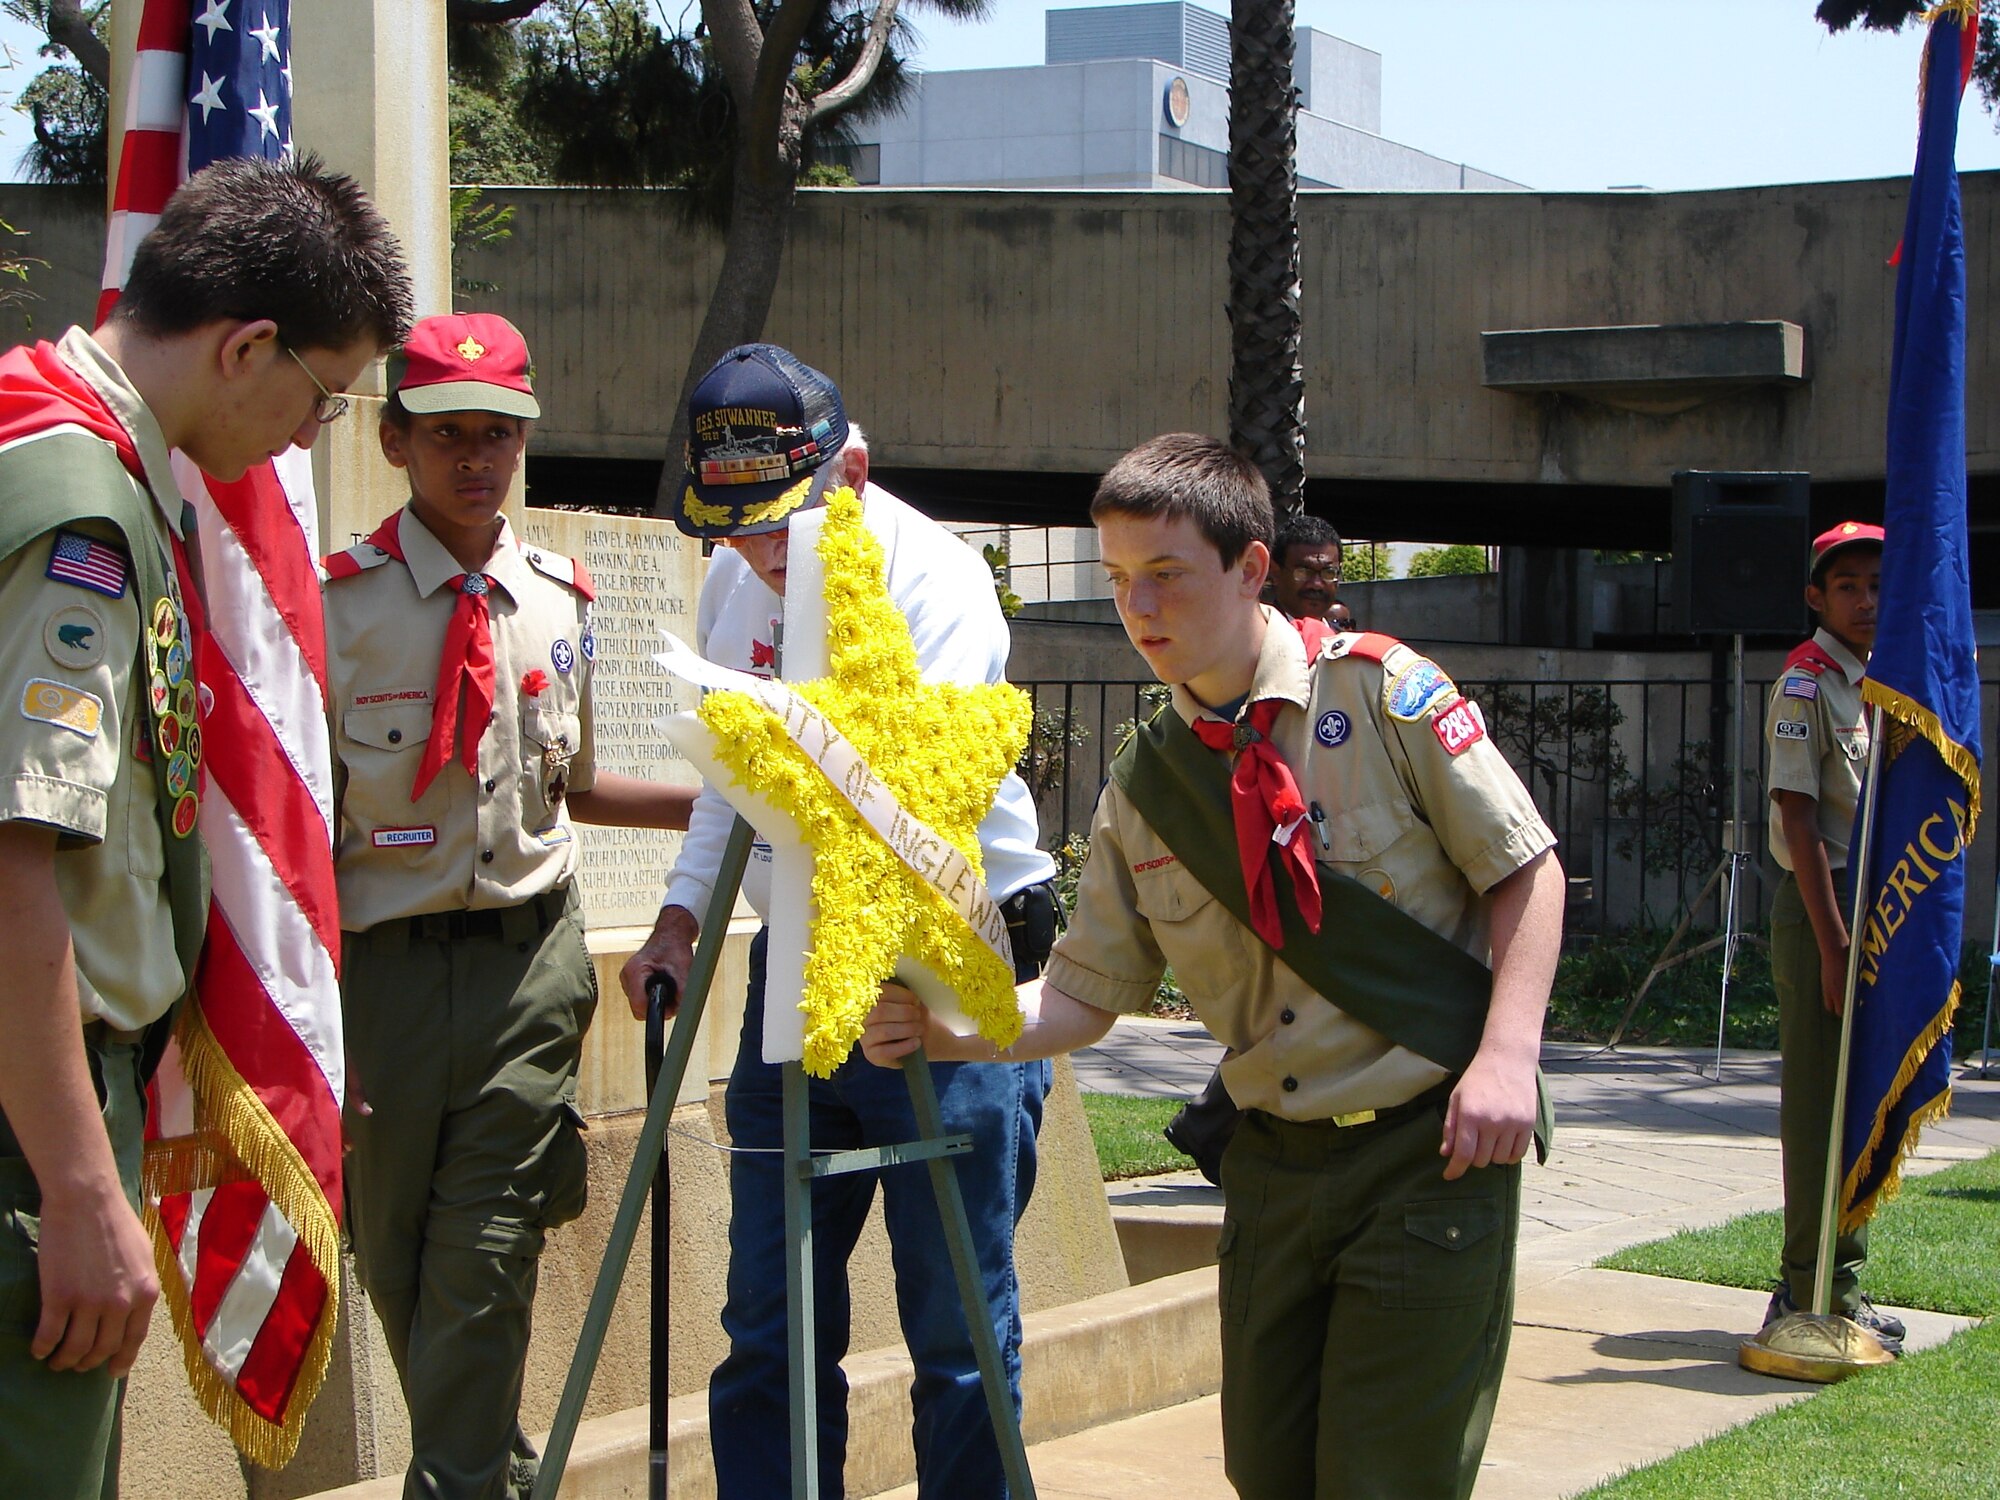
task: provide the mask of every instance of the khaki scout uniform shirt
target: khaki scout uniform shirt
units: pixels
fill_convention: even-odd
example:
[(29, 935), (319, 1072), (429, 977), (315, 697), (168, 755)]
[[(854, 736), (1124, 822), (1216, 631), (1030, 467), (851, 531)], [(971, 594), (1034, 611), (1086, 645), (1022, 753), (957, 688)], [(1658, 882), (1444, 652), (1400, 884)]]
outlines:
[[(155, 763), (137, 752), (148, 749), (147, 684), (135, 671), (142, 608), (130, 564), (119, 596), (46, 576), (55, 542), (51, 534), (0, 562), (0, 818), (37, 823), (59, 830), (54, 877), (71, 929), (82, 1014), (122, 1030), (137, 1030), (162, 1016), (185, 989), (164, 882), (165, 854), (156, 810)], [(117, 365), (83, 330), (73, 327), (57, 345), (63, 358), (99, 392), (137, 445), (152, 497), (150, 512), (168, 572), (173, 569), (169, 533), (178, 534), (182, 504), (159, 425)], [(87, 534), (123, 555), (123, 535), (107, 523), (82, 522), (69, 530)], [(0, 463), (19, 461), (39, 438), (30, 436), (0, 455)], [(115, 457), (104, 471), (118, 482), (137, 485)]]
[[(1838, 666), (1816, 672), (1805, 666), (1788, 666), (1772, 688), (1765, 730), (1769, 792), (1794, 791), (1817, 799), (1816, 824), (1832, 870), (1845, 868), (1869, 741), (1860, 687), (1867, 666), (1825, 629), (1817, 630), (1811, 641)], [(1769, 806), (1768, 845), (1773, 858), (1784, 871), (1794, 868), (1784, 837), (1780, 810), (1774, 798)]]
[[(1311, 839), (1315, 859), (1360, 881), (1481, 961), (1489, 958), (1487, 891), (1555, 843), (1516, 774), (1484, 734), (1483, 721), (1434, 665), (1398, 643), (1381, 663), (1345, 654), (1355, 637), (1340, 637), (1309, 670), (1302, 639), (1281, 615), (1266, 609), (1267, 627), (1250, 697), (1284, 699), (1271, 739), (1298, 779), (1302, 795), (1325, 814), (1326, 848), (1307, 823), (1296, 836)], [(1050, 984), (1087, 1004), (1122, 1013), (1143, 1008), (1168, 964), (1211, 1033), (1239, 1054), (1222, 1064), (1225, 1081), (1237, 1104), (1298, 1121), (1401, 1104), (1447, 1078), (1446, 1071), (1345, 1014), (1313, 990), (1199, 884), (1144, 821), (1113, 778), (1100, 796), (1072, 920), (1046, 967)], [(1178, 686), (1172, 704), (1184, 720), (1214, 716)], [(1278, 900), (1293, 899), (1281, 874)]]
[[(487, 573), (495, 665), (495, 710), (479, 741), (476, 779), (458, 761), (461, 739), (419, 800), (410, 800), (418, 765), (428, 738), (444, 637), (459, 595), (447, 582), (466, 571), (407, 507), (398, 524), (406, 565), (364, 543), (349, 551), (363, 571), (327, 581), (324, 592), (338, 827), (335, 856), (342, 925), (352, 932), (419, 913), (511, 907), (564, 884), (574, 871), (577, 847), (563, 797), (589, 789), (594, 778), (590, 682), (594, 653), (589, 600), (574, 585), (575, 567), (569, 558), (539, 547), (522, 548), (505, 522)], [(526, 687), (535, 671), (546, 681), (536, 693)], [(460, 734), (478, 731), (461, 720)]]

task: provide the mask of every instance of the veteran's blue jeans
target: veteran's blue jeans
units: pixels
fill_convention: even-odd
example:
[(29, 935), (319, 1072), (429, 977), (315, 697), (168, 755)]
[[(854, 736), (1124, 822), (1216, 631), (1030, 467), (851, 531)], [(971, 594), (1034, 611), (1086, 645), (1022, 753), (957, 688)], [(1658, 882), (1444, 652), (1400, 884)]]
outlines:
[[(902, 1331), (914, 1364), (913, 1433), (920, 1491), (925, 1500), (1000, 1500), (1007, 1492), (927, 1165), (920, 1162), (813, 1180), (812, 1191), (820, 1493), (824, 1500), (841, 1497), (847, 1428), (847, 1383), (838, 1365), (849, 1344), (850, 1308), (846, 1266), (880, 1181)], [(731, 1350), (710, 1381), (710, 1431), (720, 1500), (771, 1500), (791, 1493), (784, 1216), (781, 1178), (782, 1112), (780, 1068), (761, 1061), (766, 932), (751, 947), (746, 1011), (737, 1058), (726, 1091), (726, 1119), (733, 1145), (727, 1298), (722, 1319)], [(1035, 1182), (1037, 1134), (1050, 1077), (1049, 1063), (932, 1065), (946, 1133), (971, 1135), (973, 1151), (953, 1157), (987, 1298), (1018, 1414), (1021, 1322), (1012, 1239)], [(902, 1072), (876, 1068), (857, 1049), (830, 1080), (809, 1080), (811, 1147), (819, 1152), (911, 1141), (919, 1134)]]

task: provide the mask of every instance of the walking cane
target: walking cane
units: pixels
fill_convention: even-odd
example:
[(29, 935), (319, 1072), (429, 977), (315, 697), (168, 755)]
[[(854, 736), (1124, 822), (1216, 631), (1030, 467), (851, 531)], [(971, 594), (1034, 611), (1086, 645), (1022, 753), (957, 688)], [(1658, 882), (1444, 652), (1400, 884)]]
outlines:
[[(668, 1275), (670, 1208), (668, 1153), (663, 1139), (652, 1185), (651, 1204), (651, 1357), (649, 1391), (649, 1445), (648, 1500), (666, 1500), (668, 1461), (668, 1350), (670, 1333)], [(657, 1088), (664, 1054), (667, 1017), (678, 997), (671, 975), (654, 974), (648, 982), (645, 1039), (645, 1063), (648, 1099)]]

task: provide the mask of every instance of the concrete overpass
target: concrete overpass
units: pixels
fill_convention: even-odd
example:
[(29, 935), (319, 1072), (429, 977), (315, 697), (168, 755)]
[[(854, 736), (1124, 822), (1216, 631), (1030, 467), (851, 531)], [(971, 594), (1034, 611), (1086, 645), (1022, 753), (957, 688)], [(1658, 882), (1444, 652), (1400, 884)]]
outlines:
[[(1905, 179), (1692, 193), (1302, 193), (1310, 506), (1353, 534), (1566, 547), (1667, 547), (1670, 473), (1678, 468), (1805, 469), (1819, 518), (1878, 509), (1895, 274), (1886, 262), (1902, 231)], [(1221, 192), (806, 190), (767, 333), (836, 374), (890, 484), (944, 518), (1079, 524), (1094, 478), (1130, 444), (1161, 429), (1224, 430), (1228, 355), (1224, 294), (1227, 203)], [(516, 209), (511, 239), (465, 256), (461, 274), (496, 287), (464, 299), (517, 320), (537, 351), (546, 411), (530, 473), (537, 499), (631, 502), (650, 498), (683, 365), (720, 258), (720, 238), (682, 225), (670, 193), (496, 188), (489, 196)], [(1976, 577), (2000, 570), (2000, 416), (1996, 411), (1995, 296), (2000, 173), (1967, 173), (1963, 183), (1969, 276), (1968, 459), (1973, 478)], [(36, 326), (51, 330), (89, 306), (100, 203), (93, 195), (17, 187), (0, 192), (0, 214), (37, 235), (25, 246), (53, 262)]]

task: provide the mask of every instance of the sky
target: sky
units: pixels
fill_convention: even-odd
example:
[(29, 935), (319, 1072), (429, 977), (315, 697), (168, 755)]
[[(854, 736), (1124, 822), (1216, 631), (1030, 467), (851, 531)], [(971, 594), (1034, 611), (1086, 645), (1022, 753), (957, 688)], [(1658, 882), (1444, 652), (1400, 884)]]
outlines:
[[(1906, 175), (1914, 156), (1919, 32), (1827, 34), (1814, 17), (1811, 0), (1378, 0), (1297, 0), (1298, 21), (1372, 49), (1383, 57), (1383, 132), (1387, 137), (1546, 191), (1597, 190), (1614, 186), (1676, 190)], [(991, 0), (986, 20), (959, 24), (906, 0), (903, 12), (921, 34), (916, 63), (929, 70), (1035, 65), (1043, 60), (1042, 0)], [(0, 99), (10, 102), (39, 69), (36, 33), (9, 18), (0, 23)], [(2000, 167), (2000, 136), (1974, 90), (1963, 113), (1957, 160), (1962, 170)], [(0, 180), (13, 179), (30, 129), (19, 112), (0, 107)], [(682, 14), (684, 0), (660, 0), (669, 20)]]

